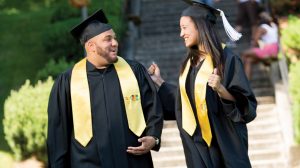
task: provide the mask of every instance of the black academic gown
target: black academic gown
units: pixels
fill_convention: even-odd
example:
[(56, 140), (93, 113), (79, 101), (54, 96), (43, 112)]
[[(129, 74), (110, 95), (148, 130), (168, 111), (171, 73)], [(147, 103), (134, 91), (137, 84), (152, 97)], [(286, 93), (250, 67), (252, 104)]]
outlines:
[[(188, 168), (243, 168), (250, 168), (251, 166), (248, 155), (248, 139), (246, 123), (252, 121), (256, 116), (256, 109), (257, 103), (246, 76), (243, 69), (243, 65), (240, 58), (232, 53), (228, 48), (224, 48), (224, 55), (225, 62), (224, 75), (222, 83), (229, 92), (236, 98), (236, 102), (221, 99), (215, 91), (207, 85), (206, 101), (208, 110), (208, 114), (213, 136), (211, 146), (208, 147), (202, 137), (200, 128), (198, 122), (195, 133), (192, 137), (183, 130), (182, 125), (181, 99), (179, 90), (177, 87), (167, 83), (163, 83), (158, 92), (163, 106), (165, 119), (176, 119), (182, 141), (187, 164)], [(196, 118), (195, 101), (193, 94), (194, 89), (190, 87), (194, 85), (196, 74), (200, 68), (190, 68), (187, 79), (186, 84), (187, 93), (191, 103)]]
[[(133, 155), (126, 152), (127, 146), (139, 146), (138, 137), (129, 129), (121, 90), (117, 74), (113, 64), (103, 70), (96, 69), (92, 64), (87, 61), (87, 66), (88, 82), (90, 91), (92, 119), (93, 138), (85, 148), (77, 142), (74, 137), (70, 90), (70, 81), (72, 70), (68, 70), (57, 78), (51, 92), (48, 108), (48, 140), (47, 138), (48, 152), (49, 168), (152, 168), (153, 164), (150, 152), (144, 155), (138, 156)], [(152, 136), (160, 138), (163, 124), (163, 120), (161, 107), (159, 99), (156, 93), (155, 87), (146, 70), (141, 64), (133, 61), (127, 61), (130, 65), (137, 79), (141, 94), (142, 106), (147, 127), (141, 136)], [(153, 150), (158, 150), (161, 145), (157, 145)]]

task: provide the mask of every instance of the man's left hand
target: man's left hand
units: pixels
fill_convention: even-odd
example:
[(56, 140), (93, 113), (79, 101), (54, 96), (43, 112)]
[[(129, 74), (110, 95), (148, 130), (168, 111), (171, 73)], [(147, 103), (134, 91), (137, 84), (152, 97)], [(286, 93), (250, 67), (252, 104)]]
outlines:
[(135, 155), (141, 155), (149, 152), (155, 145), (155, 138), (151, 136), (144, 136), (146, 137), (139, 138), (138, 141), (143, 144), (139, 145), (141, 146), (135, 147), (128, 147), (127, 152)]

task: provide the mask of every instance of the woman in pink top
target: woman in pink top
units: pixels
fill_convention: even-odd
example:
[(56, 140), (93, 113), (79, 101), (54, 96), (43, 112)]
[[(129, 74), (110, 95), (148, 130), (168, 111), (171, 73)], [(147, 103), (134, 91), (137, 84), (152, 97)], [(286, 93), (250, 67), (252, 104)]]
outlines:
[(251, 65), (260, 61), (262, 61), (266, 62), (266, 60), (272, 59), (276, 59), (277, 57), (279, 48), (278, 43), (278, 28), (276, 24), (274, 23), (272, 18), (268, 13), (264, 12), (260, 13), (261, 22), (260, 26), (257, 29), (255, 33), (253, 46), (258, 46), (247, 50), (243, 53), (244, 65), (245, 71), (248, 78), (249, 80), (251, 77)]

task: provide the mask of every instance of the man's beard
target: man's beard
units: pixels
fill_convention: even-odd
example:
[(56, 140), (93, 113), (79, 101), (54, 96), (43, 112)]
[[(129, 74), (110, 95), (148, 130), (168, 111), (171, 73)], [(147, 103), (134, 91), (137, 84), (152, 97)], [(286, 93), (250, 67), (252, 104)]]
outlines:
[(116, 57), (111, 57), (109, 56), (109, 52), (104, 51), (102, 48), (98, 47), (97, 48), (97, 54), (104, 58), (109, 64), (113, 64), (113, 63), (117, 62), (118, 58)]

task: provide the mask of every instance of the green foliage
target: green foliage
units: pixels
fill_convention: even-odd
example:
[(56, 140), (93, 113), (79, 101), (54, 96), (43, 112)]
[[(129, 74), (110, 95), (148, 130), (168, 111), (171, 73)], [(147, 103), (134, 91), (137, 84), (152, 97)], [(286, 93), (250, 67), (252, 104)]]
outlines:
[(298, 0), (270, 0), (271, 5), (272, 9), (273, 10), (275, 14), (279, 15), (283, 16), (281, 15), (295, 14), (300, 12), (300, 2), (299, 4)]
[(293, 105), (292, 103), (293, 118), (293, 122), (295, 135), (295, 139), (297, 143), (300, 143), (300, 93), (299, 86), (300, 80), (299, 76), (300, 72), (300, 45), (299, 47), (300, 41), (300, 34), (299, 30), (300, 24), (300, 19), (297, 17), (293, 16), (289, 16), (288, 21), (288, 25), (286, 28), (282, 30), (282, 35), (281, 39), (285, 50), (285, 53), (290, 63), (289, 81), (290, 83), (290, 93), (292, 97)]
[(288, 21), (288, 26), (284, 29), (282, 31), (282, 38), (281, 36), (282, 43), (284, 47), (286, 50), (286, 54), (290, 62), (294, 62), (300, 59), (300, 33), (299, 29), (300, 25), (300, 20), (298, 17), (294, 16), (289, 16)]
[(10, 15), (4, 14), (0, 9), (0, 18), (1, 22), (0, 27), (0, 71), (0, 115), (0, 150), (9, 151), (9, 147), (4, 138), (3, 126), (2, 122), (4, 113), (3, 111), (4, 107), (4, 102), (7, 97), (10, 93), (10, 90), (19, 88), (23, 84), (26, 79), (34, 80), (36, 76), (37, 71), (43, 67), (49, 60), (49, 56), (44, 52), (42, 44), (42, 30), (44, 30), (48, 24), (47, 22), (50, 18), (51, 10), (46, 9), (42, 11), (26, 12), (22, 12), (19, 14)]
[(23, 1), (15, 0), (0, 0), (0, 9), (9, 9), (13, 8), (18, 9), (24, 11), (28, 11), (37, 10), (42, 8), (49, 7), (60, 1), (58, 0), (21, 0)]
[(75, 8), (69, 7), (71, 6), (67, 3), (61, 3), (57, 5), (56, 5), (53, 13), (51, 17), (51, 21), (49, 22), (54, 23), (60, 21), (62, 21), (73, 18), (79, 18), (81, 17), (80, 10), (79, 10)]
[(296, 142), (300, 144), (300, 91), (299, 86), (300, 80), (299, 76), (300, 72), (300, 62), (298, 62), (296, 63), (291, 65), (290, 68), (290, 75), (289, 73), (290, 81), (290, 91), (292, 98), (293, 102), (292, 109), (293, 110), (294, 128), (296, 140)]
[(73, 65), (74, 65), (74, 62), (68, 62), (63, 58), (62, 58), (57, 61), (57, 62), (52, 59), (46, 64), (44, 68), (38, 71), (37, 75), (37, 79), (41, 80), (45, 80), (46, 79), (50, 76), (54, 78), (54, 79), (57, 78), (58, 75), (65, 71)]
[(51, 88), (53, 84), (52, 78), (49, 78), (45, 83), (39, 82), (34, 86), (31, 85), (28, 79), (19, 91), (11, 91), (10, 96), (6, 100), (4, 106), (4, 121), (3, 119), (5, 137), (13, 153), (16, 160), (23, 160), (28, 158), (34, 155), (41, 160), (45, 161), (47, 157), (46, 156), (46, 143), (47, 121), (47, 105)]
[[(58, 60), (60, 58), (65, 57), (67, 61), (72, 60), (78, 60), (83, 57), (84, 53), (83, 51), (83, 47), (77, 42), (74, 39), (70, 34), (70, 29), (81, 22), (80, 10), (70, 7), (70, 5), (66, 3), (62, 3), (57, 5), (51, 17), (51, 23), (48, 27), (44, 32), (43, 46), (46, 53), (50, 55), (54, 60)], [(103, 6), (102, 7), (108, 17), (109, 21), (117, 35), (119, 42), (125, 30), (124, 27), (124, 22), (122, 14), (122, 6), (123, 0), (112, 0), (115, 2), (107, 1), (101, 1), (99, 6)], [(88, 10), (90, 15), (100, 8), (94, 4), (89, 6)], [(114, 4), (113, 9), (110, 5)]]
[(72, 27), (80, 22), (80, 19), (74, 18), (76, 19), (70, 19), (54, 23), (48, 26), (48, 28), (44, 30), (43, 46), (45, 50), (46, 53), (50, 55), (52, 59), (57, 60), (60, 58), (64, 57), (68, 60), (77, 60), (83, 56), (83, 47), (71, 36), (70, 31)]
[[(123, 12), (124, 0), (106, 0), (99, 2), (101, 3), (100, 5), (106, 14), (107, 14), (108, 18), (109, 21), (112, 26), (118, 37), (119, 42), (120, 41), (125, 32), (126, 28), (125, 23), (125, 18)], [(115, 7), (112, 7), (112, 3), (113, 5)]]

